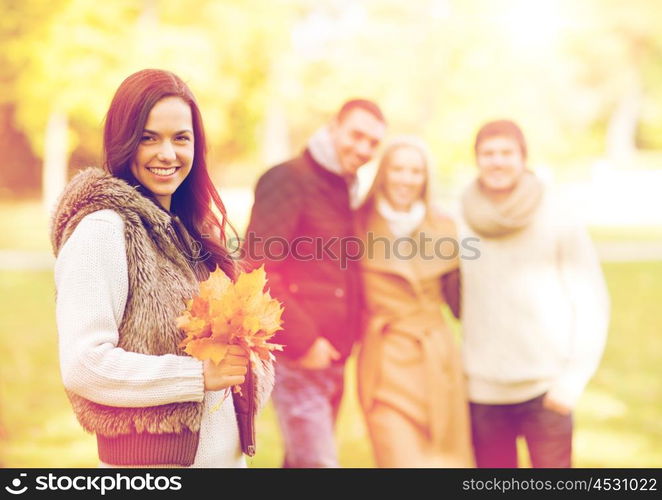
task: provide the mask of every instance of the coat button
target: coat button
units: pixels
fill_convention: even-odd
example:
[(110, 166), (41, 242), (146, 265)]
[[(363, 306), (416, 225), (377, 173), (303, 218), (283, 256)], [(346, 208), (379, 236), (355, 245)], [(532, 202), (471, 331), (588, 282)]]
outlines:
[(342, 298), (345, 294), (344, 290), (341, 288), (336, 288), (334, 293), (337, 298)]
[(297, 293), (299, 289), (298, 285), (293, 283), (289, 285), (289, 291), (292, 293)]

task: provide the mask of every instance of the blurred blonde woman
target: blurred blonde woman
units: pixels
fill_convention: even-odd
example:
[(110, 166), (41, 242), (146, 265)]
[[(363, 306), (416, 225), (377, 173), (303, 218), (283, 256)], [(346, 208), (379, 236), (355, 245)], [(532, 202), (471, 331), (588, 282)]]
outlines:
[[(453, 281), (457, 285), (459, 262), (459, 249), (454, 221), (430, 208), (430, 157), (424, 144), (416, 138), (399, 137), (386, 147), (373, 184), (359, 211), (359, 233), (363, 239), (365, 251), (361, 266), (365, 283), (367, 325), (360, 351), (358, 365), (359, 395), (378, 467), (472, 467), (468, 408), (459, 350), (442, 313), (442, 306), (447, 300)], [(452, 306), (457, 315), (457, 303)]]

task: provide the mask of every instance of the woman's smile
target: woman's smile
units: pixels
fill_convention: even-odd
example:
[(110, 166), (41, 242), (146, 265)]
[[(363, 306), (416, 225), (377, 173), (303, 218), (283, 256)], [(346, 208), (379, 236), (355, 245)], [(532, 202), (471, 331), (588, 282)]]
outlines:
[(149, 171), (158, 177), (165, 178), (172, 177), (175, 172), (182, 167), (167, 167), (169, 168), (161, 167), (146, 167)]

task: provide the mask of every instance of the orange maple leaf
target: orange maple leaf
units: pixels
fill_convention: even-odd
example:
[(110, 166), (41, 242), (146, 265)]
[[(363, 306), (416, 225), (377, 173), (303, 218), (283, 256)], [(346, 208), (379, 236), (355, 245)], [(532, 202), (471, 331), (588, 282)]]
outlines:
[(186, 310), (176, 319), (177, 325), (186, 335), (180, 345), (189, 355), (201, 360), (211, 359), (215, 363), (220, 363), (227, 353), (230, 344), (236, 344), (245, 347), (249, 352), (252, 366), (258, 370), (260, 364), (256, 361), (273, 359), (272, 350), (282, 350), (283, 346), (267, 342), (281, 327), (282, 305), (264, 289), (267, 282), (266, 273), (263, 266), (253, 271), (240, 274), (234, 284), (220, 268), (216, 269), (205, 282), (200, 283), (199, 295), (186, 302)]

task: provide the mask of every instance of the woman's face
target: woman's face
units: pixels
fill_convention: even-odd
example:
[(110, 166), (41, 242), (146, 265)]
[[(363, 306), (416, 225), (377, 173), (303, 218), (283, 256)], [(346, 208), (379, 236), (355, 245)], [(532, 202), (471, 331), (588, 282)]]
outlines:
[(427, 175), (427, 171), (423, 155), (416, 147), (402, 146), (392, 151), (386, 166), (384, 193), (387, 200), (396, 211), (408, 211), (414, 202), (422, 198)]
[(183, 182), (191, 170), (194, 157), (194, 138), (191, 108), (185, 101), (178, 97), (166, 97), (157, 102), (150, 112), (143, 131), (142, 136), (131, 166), (131, 172), (138, 181), (153, 194), (163, 207), (169, 210), (172, 195)]

